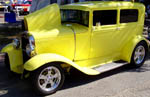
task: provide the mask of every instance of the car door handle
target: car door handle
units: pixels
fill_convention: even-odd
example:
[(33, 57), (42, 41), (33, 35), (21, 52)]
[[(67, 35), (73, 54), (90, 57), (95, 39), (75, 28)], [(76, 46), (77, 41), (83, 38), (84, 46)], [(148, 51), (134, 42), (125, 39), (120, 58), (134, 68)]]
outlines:
[(120, 30), (120, 27), (117, 27), (116, 30)]

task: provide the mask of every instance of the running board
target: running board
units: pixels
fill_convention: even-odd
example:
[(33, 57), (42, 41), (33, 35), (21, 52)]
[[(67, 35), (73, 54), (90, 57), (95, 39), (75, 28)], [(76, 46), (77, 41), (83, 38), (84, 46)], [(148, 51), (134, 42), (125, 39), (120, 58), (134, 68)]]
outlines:
[(122, 66), (128, 63), (126, 62), (112, 62), (114, 63), (105, 64), (101, 66), (93, 68), (95, 70), (99, 72), (100, 73), (101, 73), (114, 69)]

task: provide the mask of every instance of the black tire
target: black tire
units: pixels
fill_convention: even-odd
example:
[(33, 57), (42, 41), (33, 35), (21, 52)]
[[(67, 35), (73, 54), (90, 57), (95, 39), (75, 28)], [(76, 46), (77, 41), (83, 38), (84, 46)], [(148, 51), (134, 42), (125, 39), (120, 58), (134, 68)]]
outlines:
[[(131, 67), (135, 67), (136, 68), (141, 67), (144, 63), (148, 52), (148, 48), (146, 43), (142, 41), (143, 42), (138, 43), (135, 48), (132, 54), (130, 65)], [(139, 62), (137, 58), (137, 61), (135, 55), (136, 57), (135, 53), (138, 51), (136, 50), (140, 50), (142, 53), (143, 50), (143, 55), (139, 55), (140, 57), (139, 58)], [(142, 49), (140, 49), (140, 48), (141, 48)], [(141, 59), (140, 60), (140, 58), (141, 58)]]
[(148, 33), (150, 33), (150, 26), (148, 26)]
[[(64, 72), (62, 68), (61, 68), (59, 64), (55, 65), (57, 64), (52, 63), (51, 64), (47, 64), (43, 66), (31, 73), (31, 78), (34, 90), (35, 90), (36, 94), (45, 96), (46, 95), (52, 94), (54, 93), (61, 88), (64, 82), (65, 78)], [(41, 74), (43, 77), (43, 75), (46, 76), (50, 76), (50, 75), (45, 73), (47, 72), (43, 70), (47, 70), (46, 69), (51, 72), (51, 74), (55, 71), (55, 74), (57, 73), (57, 75), (61, 76), (60, 80), (58, 77), (57, 79), (51, 78), (51, 79), (47, 77), (45, 81), (45, 79), (41, 79), (39, 78)], [(47, 88), (48, 85), (51, 87), (52, 87), (50, 81), (53, 81), (56, 80), (58, 81), (59, 79), (59, 84), (54, 89), (50, 90), (43, 89), (42, 84), (43, 82), (43, 84), (48, 82), (49, 80), (49, 85), (48, 83), (46, 86), (47, 89), (51, 89), (49, 87)], [(52, 69), (50, 70), (47, 69), (49, 68), (53, 68), (53, 70), (52, 72)], [(56, 72), (58, 70), (60, 72)], [(54, 69), (56, 69), (56, 71), (55, 70)], [(54, 84), (53, 86), (55, 86)], [(57, 82), (56, 83), (57, 85)]]
[(4, 62), (6, 67), (9, 71), (11, 71), (10, 66), (9, 58), (7, 53), (5, 53), (5, 58)]
[(20, 74), (18, 74), (15, 72), (11, 71), (10, 63), (8, 53), (5, 53), (5, 58), (4, 62), (6, 69), (7, 67), (8, 72), (8, 76), (11, 78), (13, 78), (15, 76), (20, 76)]

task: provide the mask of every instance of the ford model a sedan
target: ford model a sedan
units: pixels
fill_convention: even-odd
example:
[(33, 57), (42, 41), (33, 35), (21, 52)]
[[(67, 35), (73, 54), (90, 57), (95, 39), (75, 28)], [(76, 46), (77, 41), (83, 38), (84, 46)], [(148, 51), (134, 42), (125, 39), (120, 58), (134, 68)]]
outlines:
[(145, 9), (144, 5), (139, 3), (125, 2), (104, 2), (101, 1), (97, 2), (87, 2), (77, 3), (61, 6), (61, 10), (57, 4), (50, 5), (29, 15), (24, 17), (24, 21), (26, 30), (26, 33), (24, 33), (10, 44), (3, 48), (1, 52), (5, 55), (5, 64), (9, 67), (11, 71), (22, 74), (25, 77), (28, 73), (32, 78), (33, 83), (35, 91), (38, 93), (45, 95), (51, 94), (57, 91), (63, 85), (65, 77), (65, 73), (69, 72), (72, 67), (86, 74), (91, 75), (96, 75), (106, 71), (117, 67), (123, 65), (123, 63), (113, 63), (120, 60), (127, 62), (130, 66), (139, 67), (144, 63), (147, 54), (148, 48), (147, 40), (142, 36), (144, 21)]

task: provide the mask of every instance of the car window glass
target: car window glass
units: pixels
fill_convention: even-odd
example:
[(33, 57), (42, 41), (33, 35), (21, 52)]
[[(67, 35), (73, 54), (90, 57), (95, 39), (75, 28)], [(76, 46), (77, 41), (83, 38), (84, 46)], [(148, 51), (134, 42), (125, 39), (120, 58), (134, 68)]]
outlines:
[(50, 0), (50, 2), (51, 4), (56, 3), (57, 3), (57, 0)]
[(93, 14), (93, 26), (96, 26), (97, 22), (98, 23), (101, 25), (109, 25), (116, 24), (117, 20), (116, 21), (117, 17), (117, 10), (103, 10), (99, 11), (94, 11)]
[(122, 9), (120, 12), (120, 23), (124, 23), (137, 22), (138, 20), (138, 10), (136, 9)]
[(88, 11), (74, 10), (61, 10), (61, 18), (62, 22), (66, 22), (77, 23), (88, 27), (89, 23), (89, 12)]

